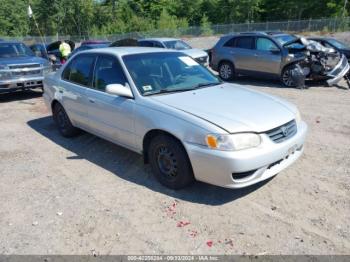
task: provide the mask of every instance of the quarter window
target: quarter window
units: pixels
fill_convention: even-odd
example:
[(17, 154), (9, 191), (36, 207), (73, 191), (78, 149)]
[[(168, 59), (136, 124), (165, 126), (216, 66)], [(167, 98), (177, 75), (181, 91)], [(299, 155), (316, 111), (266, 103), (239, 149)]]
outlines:
[(279, 50), (275, 43), (273, 43), (270, 39), (259, 37), (257, 40), (256, 49), (262, 51), (266, 51)]
[(231, 39), (227, 41), (224, 45), (226, 47), (234, 47), (234, 44), (235, 38), (231, 38)]
[(121, 66), (115, 57), (106, 56), (102, 56), (98, 58), (95, 68), (95, 74), (93, 87), (98, 90), (103, 91), (105, 91), (106, 86), (110, 84), (119, 84), (124, 85), (128, 82), (125, 76)]
[(62, 78), (68, 81), (81, 85), (85, 86), (89, 86), (91, 74), (91, 72), (95, 57), (93, 56), (87, 56), (82, 55), (75, 57), (65, 69), (63, 73)]

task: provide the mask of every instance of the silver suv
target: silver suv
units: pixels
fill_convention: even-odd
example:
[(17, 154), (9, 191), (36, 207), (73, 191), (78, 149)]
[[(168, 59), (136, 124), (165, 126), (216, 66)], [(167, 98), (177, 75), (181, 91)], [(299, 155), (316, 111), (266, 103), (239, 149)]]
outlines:
[(293, 35), (276, 32), (253, 32), (251, 33), (243, 33), (223, 36), (214, 47), (211, 51), (211, 58), (210, 65), (212, 69), (218, 71), (220, 76), (224, 80), (231, 80), (234, 76), (239, 74), (265, 77), (272, 78), (280, 78), (283, 84), (290, 87), (298, 85), (295, 79), (296, 72), (304, 78), (322, 80), (326, 80), (328, 85), (333, 85), (340, 81), (346, 74), (349, 70), (349, 66), (345, 56), (333, 49), (326, 48), (314, 42)]

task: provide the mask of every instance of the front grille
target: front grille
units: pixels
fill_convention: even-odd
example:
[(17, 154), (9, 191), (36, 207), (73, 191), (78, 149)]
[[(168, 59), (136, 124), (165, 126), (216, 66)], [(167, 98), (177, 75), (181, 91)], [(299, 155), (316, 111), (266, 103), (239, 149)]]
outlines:
[(40, 70), (36, 70), (22, 71), (14, 71), (12, 72), (12, 76), (16, 77), (31, 76), (37, 76), (42, 75), (42, 70), (38, 69)]
[(39, 68), (42, 66), (39, 64), (20, 64), (18, 65), (9, 65), (9, 68), (12, 69), (17, 69), (32, 68)]
[(297, 126), (295, 120), (293, 120), (283, 125), (268, 131), (266, 133), (270, 138), (273, 141), (277, 143), (280, 143), (290, 138), (296, 134), (297, 132)]
[(207, 56), (202, 56), (204, 57), (199, 57), (195, 59), (197, 62), (202, 64), (207, 62)]

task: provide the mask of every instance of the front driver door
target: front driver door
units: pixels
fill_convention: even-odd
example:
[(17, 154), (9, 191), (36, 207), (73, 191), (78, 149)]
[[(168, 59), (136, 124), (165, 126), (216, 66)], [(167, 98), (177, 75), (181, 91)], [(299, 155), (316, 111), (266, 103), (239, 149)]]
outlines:
[(117, 58), (111, 55), (100, 55), (97, 59), (94, 71), (92, 88), (88, 89), (86, 93), (88, 102), (89, 103), (88, 110), (89, 124), (91, 131), (109, 140), (130, 148), (135, 148), (134, 119), (134, 113), (135, 101), (136, 100), (106, 93), (105, 91), (107, 84), (116, 84), (129, 85), (122, 68)]
[(256, 48), (255, 53), (256, 57), (255, 66), (255, 71), (267, 74), (279, 75), (280, 73), (281, 62), (282, 58), (282, 54), (280, 49), (274, 42), (269, 39), (265, 37), (257, 37), (256, 44)]

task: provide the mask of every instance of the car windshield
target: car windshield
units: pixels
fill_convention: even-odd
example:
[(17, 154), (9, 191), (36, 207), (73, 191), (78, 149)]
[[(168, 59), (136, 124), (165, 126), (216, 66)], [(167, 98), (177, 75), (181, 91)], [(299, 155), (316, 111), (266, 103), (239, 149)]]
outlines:
[(282, 45), (284, 45), (286, 43), (294, 40), (298, 38), (297, 37), (293, 35), (278, 35), (273, 37)]
[(192, 47), (185, 43), (184, 41), (180, 40), (173, 40), (171, 41), (165, 41), (164, 43), (166, 47), (170, 49), (181, 50), (191, 49)]
[(21, 56), (34, 56), (34, 54), (29, 47), (21, 43), (0, 43), (0, 58), (20, 57)]
[(338, 40), (334, 39), (328, 39), (328, 42), (332, 45), (339, 49), (349, 49), (349, 46), (346, 44)]
[(182, 92), (220, 84), (222, 82), (207, 69), (199, 64), (191, 58), (181, 53), (173, 52), (161, 52), (157, 53), (151, 53), (127, 55), (122, 58), (136, 86), (142, 95), (151, 95), (163, 93), (167, 93)]

